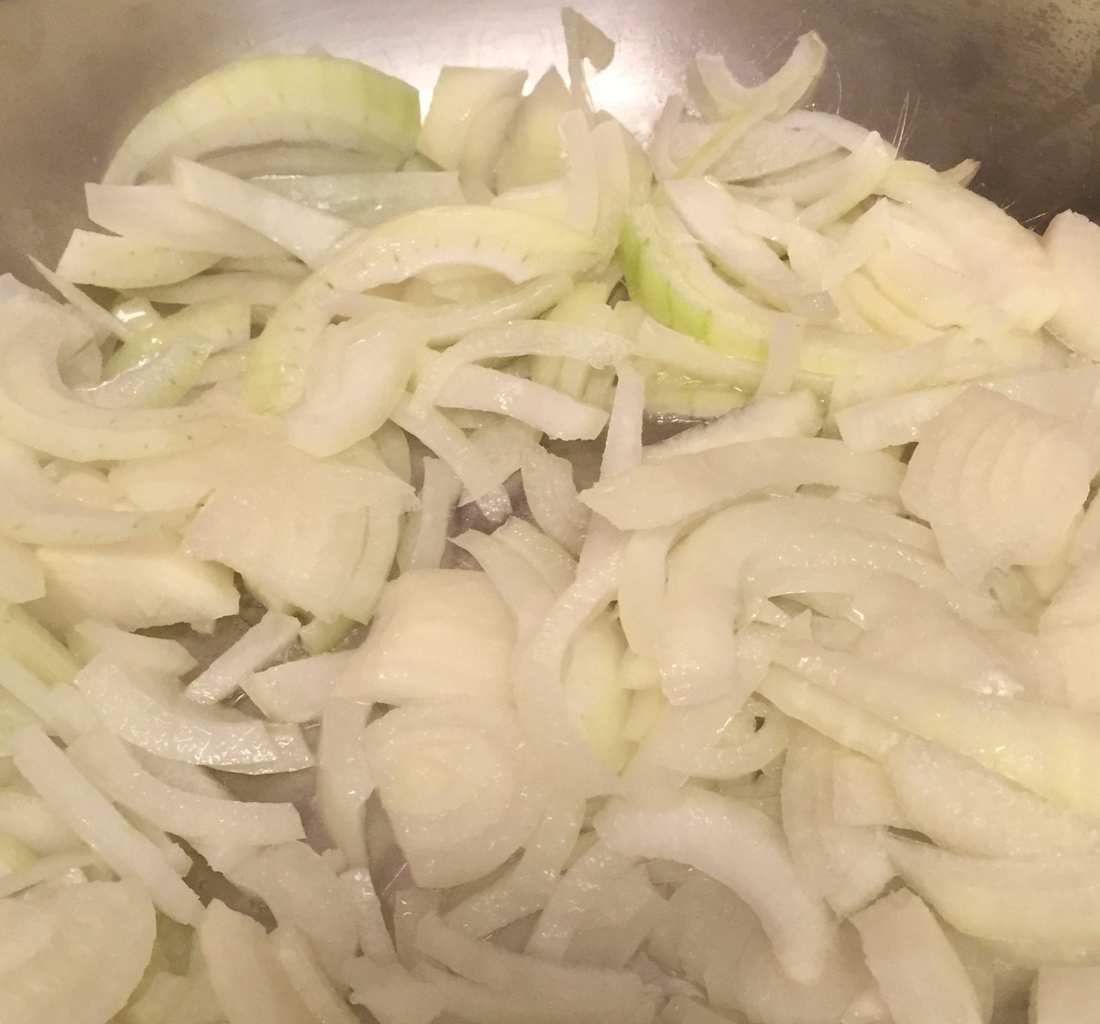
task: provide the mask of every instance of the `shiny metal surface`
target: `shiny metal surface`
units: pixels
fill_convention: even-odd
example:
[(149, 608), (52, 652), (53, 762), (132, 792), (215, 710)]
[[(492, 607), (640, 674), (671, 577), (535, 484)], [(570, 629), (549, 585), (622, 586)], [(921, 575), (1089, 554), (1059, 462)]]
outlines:
[[(903, 127), (907, 153), (945, 166), (969, 155), (985, 161), (978, 186), (1025, 220), (1067, 206), (1100, 215), (1100, 6), (1093, 0), (619, 0), (574, 1), (620, 42), (619, 58), (595, 83), (596, 100), (639, 129), (649, 123), (662, 98), (678, 85), (687, 60), (699, 48), (722, 52), (745, 75), (771, 70), (799, 31), (817, 27), (832, 49), (832, 65), (818, 94), (818, 106), (841, 111), (892, 136)], [(25, 271), (28, 250), (52, 261), (82, 208), (81, 182), (97, 176), (112, 148), (141, 111), (199, 73), (241, 54), (319, 46), (333, 53), (366, 59), (429, 90), (440, 63), (515, 65), (537, 70), (562, 55), (556, 2), (526, 0), (0, 0), (0, 270)]]

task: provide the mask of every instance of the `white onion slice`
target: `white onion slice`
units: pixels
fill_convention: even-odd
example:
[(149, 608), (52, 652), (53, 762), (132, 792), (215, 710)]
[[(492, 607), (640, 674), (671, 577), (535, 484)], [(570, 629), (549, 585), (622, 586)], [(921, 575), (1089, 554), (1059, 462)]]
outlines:
[(283, 970), (262, 926), (250, 918), (231, 910), (216, 899), (207, 909), (197, 933), (198, 940), (220, 1011), (231, 1024), (252, 1024), (258, 1016), (271, 1024), (316, 1024), (315, 1018), (301, 1001)]
[(915, 830), (924, 833), (945, 848), (981, 856), (1030, 859), (1059, 852), (1079, 854), (1100, 849), (1100, 825), (1053, 806), (969, 760), (909, 736), (890, 753), (884, 764), (902, 812)]
[(107, 732), (91, 732), (80, 737), (68, 747), (69, 757), (113, 800), (165, 831), (182, 836), (229, 841), (243, 845), (271, 845), (304, 838), (301, 820), (291, 804), (251, 803), (201, 796), (167, 785), (145, 770), (123, 742)]
[(388, 964), (378, 965), (366, 957), (361, 957), (347, 964), (343, 977), (352, 989), (350, 997), (353, 1002), (367, 1008), (380, 1024), (431, 1024), (444, 1013), (444, 999), (434, 986), (410, 975), (399, 965)]
[(844, 918), (866, 906), (879, 895), (895, 874), (881, 841), (881, 834), (871, 829), (859, 829), (841, 825), (835, 819), (833, 793), (834, 748), (825, 740), (808, 730), (800, 729), (793, 738), (783, 767), (781, 799), (783, 827), (794, 863), (804, 883), (824, 898), (838, 915)]
[(226, 708), (202, 708), (184, 699), (174, 688), (127, 671), (112, 661), (97, 657), (81, 672), (75, 682), (78, 690), (90, 701), (106, 727), (123, 739), (148, 752), (169, 759), (230, 770), (272, 773), (301, 770), (312, 765), (312, 757), (300, 734), (286, 726), (280, 730)]
[(292, 616), (268, 611), (257, 624), (249, 628), (240, 639), (210, 663), (184, 690), (185, 697), (200, 704), (212, 704), (227, 699), (239, 688), (246, 677), (282, 655), (297, 638), (300, 628), (300, 622)]
[(602, 838), (610, 847), (636, 856), (665, 858), (687, 864), (707, 873), (734, 891), (754, 909), (771, 939), (785, 971), (793, 980), (809, 983), (821, 975), (833, 937), (831, 921), (824, 903), (812, 895), (797, 876), (777, 825), (760, 811), (701, 790), (685, 790), (681, 798), (666, 806), (636, 807), (620, 801), (612, 802), (597, 818), (596, 826)]
[(553, 438), (568, 440), (593, 439), (602, 431), (607, 421), (607, 412), (580, 402), (556, 390), (515, 375), (476, 365), (465, 365), (455, 370), (442, 387), (436, 400), (439, 405), (449, 408), (485, 411), (509, 416), (528, 424)]
[(102, 653), (137, 669), (162, 673), (169, 676), (182, 676), (196, 667), (196, 661), (184, 646), (175, 641), (146, 636), (91, 620), (87, 620), (74, 626), (69, 642), (85, 662)]
[[(44, 1021), (62, 1019), (71, 1024), (104, 1024), (123, 1008), (141, 980), (151, 956), (156, 935), (156, 918), (147, 894), (134, 882), (95, 882), (40, 893), (25, 902), (4, 900), (0, 905), (5, 945), (18, 945), (21, 962), (0, 969), (0, 1017), (8, 1024), (39, 1024)], [(43, 941), (35, 941), (36, 932)]]
[(584, 805), (580, 802), (552, 798), (542, 821), (529, 840), (519, 861), (511, 870), (449, 911), (445, 918), (447, 924), (472, 937), (482, 938), (543, 908), (558, 885), (560, 875), (577, 843), (584, 814)]
[(397, 960), (394, 944), (384, 917), (381, 903), (368, 867), (351, 868), (339, 877), (352, 904), (357, 926), (360, 950), (376, 964), (395, 964)]
[(588, 519), (588, 513), (578, 500), (573, 479), (573, 467), (566, 459), (556, 456), (540, 447), (532, 447), (525, 453), (522, 465), (524, 490), (536, 524), (553, 539), (574, 555), (579, 553)]
[(439, 703), (394, 709), (367, 728), (367, 761), (398, 841), (418, 884), (444, 888), (477, 878), (503, 863), (527, 840), (541, 818), (545, 796), (534, 777), (534, 766), (510, 710), (500, 707)]
[(325, 705), (321, 717), (321, 736), (316, 787), (319, 812), (326, 830), (351, 867), (362, 868), (368, 863), (364, 816), (366, 803), (374, 791), (375, 781), (368, 764), (365, 737), (367, 709), (350, 701), (332, 700)]
[(364, 645), (355, 653), (338, 691), (343, 696), (392, 704), (466, 698), (496, 703), (504, 700), (508, 693), (515, 630), (508, 609), (488, 576), (471, 570), (412, 570), (386, 585), (374, 625)]
[(321, 266), (352, 229), (352, 225), (343, 219), (302, 205), (259, 186), (189, 160), (177, 157), (172, 161), (172, 184), (185, 200), (226, 216), (274, 242), (311, 266)]
[(621, 529), (644, 529), (668, 525), (761, 490), (782, 489), (810, 483), (824, 484), (879, 497), (894, 497), (901, 482), (902, 468), (895, 460), (879, 453), (858, 455), (849, 451), (839, 442), (818, 438), (787, 438), (735, 444), (697, 453), (677, 456), (655, 464), (645, 464), (607, 482), (602, 481), (581, 495), (581, 500)]
[(193, 891), (188, 888), (164, 859), (160, 851), (118, 813), (107, 799), (83, 776), (70, 759), (39, 729), (32, 726), (14, 740), (15, 762), (20, 772), (59, 817), (123, 877), (138, 879), (146, 885), (159, 909), (183, 924), (196, 924), (201, 913), (201, 905)]
[(930, 903), (945, 920), (967, 935), (1003, 942), (1027, 960), (1051, 963), (1091, 962), (1100, 947), (1097, 910), (1100, 894), (1097, 882), (1097, 857), (1056, 857), (1025, 861), (968, 857), (943, 851), (925, 844), (893, 839), (887, 841), (890, 854), (904, 880)]
[(976, 992), (963, 964), (937, 920), (921, 900), (907, 890), (898, 890), (853, 917), (852, 922), (859, 931), (868, 965), (878, 984), (881, 994), (895, 1021), (901, 1024), (941, 1024), (947, 1020), (961, 1024), (983, 1024), (984, 1018)]
[(277, 959), (296, 994), (315, 1020), (323, 1024), (358, 1024), (358, 1018), (341, 994), (319, 966), (309, 942), (302, 932), (292, 926), (281, 924), (270, 938)]
[(275, 721), (301, 724), (319, 719), (326, 703), (333, 695), (352, 658), (352, 651), (342, 651), (334, 653), (326, 653), (283, 663), (245, 677), (241, 682), (241, 688), (266, 717)]

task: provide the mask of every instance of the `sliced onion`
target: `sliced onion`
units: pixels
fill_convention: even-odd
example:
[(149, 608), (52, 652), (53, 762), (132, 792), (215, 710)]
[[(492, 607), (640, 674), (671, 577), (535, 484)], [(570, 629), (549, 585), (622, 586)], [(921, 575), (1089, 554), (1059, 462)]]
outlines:
[(493, 537), (521, 554), (533, 565), (553, 591), (558, 592), (565, 589), (574, 579), (576, 566), (572, 558), (561, 545), (524, 519), (512, 517), (494, 532)]
[(69, 757), (112, 799), (165, 831), (183, 836), (225, 840), (244, 845), (272, 845), (305, 837), (299, 816), (291, 804), (249, 803), (200, 796), (166, 785), (144, 769), (124, 743), (106, 732), (92, 732), (79, 737), (68, 749)]
[(579, 553), (588, 517), (587, 512), (577, 499), (572, 466), (566, 459), (554, 455), (539, 447), (532, 447), (525, 454), (522, 466), (524, 489), (535, 522), (540, 528), (572, 554)]
[(520, 859), (512, 869), (452, 909), (444, 918), (449, 926), (475, 938), (482, 938), (543, 908), (558, 885), (560, 875), (577, 843), (583, 818), (583, 802), (552, 799), (542, 821), (529, 840)]
[(397, 960), (394, 944), (384, 917), (381, 903), (368, 867), (351, 868), (339, 876), (351, 901), (356, 919), (360, 947), (366, 956), (378, 964), (395, 964)]
[(464, 698), (497, 703), (506, 697), (510, 683), (510, 668), (515, 632), (507, 607), (498, 595), (492, 581), (485, 574), (463, 570), (437, 570), (409, 571), (385, 587), (379, 612), (368, 639), (354, 657), (339, 690), (345, 696), (393, 704)]
[(965, 968), (949, 939), (929, 909), (908, 890), (898, 890), (853, 917), (853, 923), (859, 931), (868, 965), (877, 982), (884, 1001), (895, 1019), (918, 1024), (937, 1024), (949, 1020), (965, 1024), (982, 1024), (984, 1018), (977, 995)]
[(593, 439), (602, 431), (607, 421), (607, 412), (587, 405), (557, 391), (521, 377), (480, 366), (462, 366), (451, 375), (438, 396), (437, 403), (443, 407), (494, 412), (513, 417), (536, 428), (551, 437), (566, 440)]
[(303, 842), (293, 842), (265, 848), (228, 870), (227, 877), (236, 884), (264, 901), (280, 925), (287, 925), (304, 932), (329, 976), (336, 977), (344, 963), (354, 955), (358, 942), (354, 918), (338, 878), (326, 860)]
[(869, 829), (858, 829), (838, 824), (834, 815), (833, 784), (834, 751), (829, 743), (808, 730), (797, 730), (788, 750), (782, 776), (782, 822), (792, 856), (801, 878), (812, 890), (824, 898), (839, 916), (846, 917), (866, 906), (879, 895), (894, 875), (894, 869), (884, 851), (881, 834)]
[(258, 623), (247, 630), (241, 638), (215, 659), (189, 684), (184, 692), (187, 698), (201, 704), (213, 704), (230, 697), (241, 685), (246, 677), (282, 655), (298, 637), (300, 622), (293, 617), (269, 611)]
[(226, 708), (201, 708), (174, 692), (173, 687), (128, 671), (110, 660), (97, 658), (82, 670), (75, 682), (78, 690), (92, 703), (105, 726), (123, 739), (148, 752), (173, 760), (237, 771), (249, 769), (262, 773), (294, 771), (310, 766), (313, 760), (299, 733), (266, 728), (264, 723)]
[[(455, 546), (467, 552), (476, 559), (515, 618), (515, 635), (521, 639), (529, 637), (543, 620), (556, 595), (531, 563), (499, 542), (495, 535), (487, 535), (474, 531), (468, 531), (454, 539)], [(509, 693), (507, 681), (503, 676), (499, 696), (503, 697)]]
[(349, 327), (330, 328), (321, 338), (316, 348), (303, 401), (290, 412), (286, 420), (288, 437), (292, 444), (318, 457), (333, 455), (370, 436), (385, 422), (402, 396), (415, 364), (416, 344), (409, 336), (415, 327), (401, 331), (384, 321), (380, 323), (366, 323), (353, 333)]
[(1100, 806), (1086, 780), (1098, 746), (1096, 722), (1061, 708), (1023, 700), (983, 696), (954, 687), (922, 681), (914, 683), (895, 673), (888, 673), (852, 657), (834, 652), (826, 654), (810, 645), (787, 645), (778, 652), (777, 660), (817, 685), (888, 723), (940, 744), (1073, 811), (1095, 817), (1100, 811)]
[(914, 829), (927, 835), (943, 847), (965, 853), (991, 857), (1032, 858), (1062, 852), (1079, 855), (1100, 847), (1100, 828), (1088, 819), (1060, 810), (971, 761), (910, 736), (892, 750), (884, 765), (903, 813)]
[(364, 817), (366, 804), (375, 789), (375, 778), (368, 765), (365, 733), (367, 709), (344, 700), (331, 700), (324, 707), (321, 718), (321, 735), (317, 781), (318, 807), (322, 822), (330, 837), (352, 868), (361, 868), (368, 864)]
[(255, 185), (212, 168), (176, 157), (172, 163), (172, 184), (185, 200), (229, 218), (271, 240), (310, 266), (316, 267), (324, 263), (352, 230), (352, 225), (341, 218), (307, 207)]
[(116, 234), (132, 238), (145, 244), (187, 251), (216, 253), (228, 256), (249, 257), (277, 255), (282, 251), (279, 246), (228, 218), (181, 199), (175, 189), (163, 185), (127, 186), (87, 183), (85, 189), (89, 219), (99, 226)]
[(94, 285), (118, 290), (154, 287), (184, 280), (212, 267), (219, 259), (219, 254), (176, 250), (145, 245), (130, 239), (79, 230), (73, 232), (58, 264), (57, 273), (63, 279), (78, 284)]
[(314, 143), (380, 155), (397, 163), (413, 149), (419, 125), (419, 104), (415, 89), (360, 62), (315, 55), (279, 55), (235, 62), (198, 79), (149, 112), (127, 136), (104, 176), (107, 183), (128, 184), (171, 154), (195, 156), (226, 148), (277, 142)]
[(141, 980), (151, 956), (156, 935), (156, 920), (152, 905), (140, 886), (132, 882), (96, 882), (38, 893), (24, 902), (5, 900), (0, 906), (5, 943), (19, 949), (19, 960), (11, 966), (0, 967), (0, 1015), (12, 1024), (33, 1024), (60, 1016), (73, 1024), (103, 1024), (122, 1010)]
[(965, 857), (915, 842), (892, 839), (888, 841), (889, 851), (905, 881), (928, 901), (945, 920), (968, 935), (1007, 943), (1017, 954), (1046, 963), (1091, 962), (1097, 954), (1097, 902), (1100, 895), (1096, 882), (1097, 857), (1054, 857), (1026, 861)]
[(474, 1018), (488, 1022), (512, 1019), (520, 1007), (528, 1007), (530, 1021), (626, 1021), (638, 1019), (649, 1001), (639, 978), (631, 973), (556, 964), (500, 950), (447, 927), (437, 918), (427, 917), (419, 924), (417, 939), (420, 949), (469, 981), (449, 980), (434, 971), (421, 974), (439, 986), (448, 1009), (466, 1018), (477, 1005), (481, 995), (486, 1011), (476, 1012)]
[(0, 792), (0, 834), (12, 837), (38, 853), (46, 855), (72, 850), (79, 846), (80, 841), (76, 834), (49, 809), (41, 798), (12, 790), (6, 789)]
[(838, 753), (833, 760), (833, 813), (838, 824), (858, 827), (883, 826), (907, 829), (912, 827), (901, 808), (888, 776), (880, 765), (866, 757), (853, 753)]
[(721, 881), (752, 906), (769, 935), (784, 969), (793, 980), (809, 983), (821, 975), (833, 936), (827, 908), (798, 879), (777, 826), (764, 813), (701, 790), (686, 790), (681, 798), (665, 807), (633, 807), (623, 802), (613, 802), (597, 819), (597, 829), (608, 846), (636, 856), (658, 857), (688, 864)]
[(102, 794), (86, 780), (73, 763), (41, 730), (31, 727), (14, 740), (15, 762), (20, 772), (59, 817), (123, 877), (138, 879), (146, 885), (159, 909), (180, 923), (193, 924), (200, 918), (201, 906), (196, 895), (182, 881), (153, 844), (125, 820)]
[(327, 1024), (357, 1024), (358, 1018), (341, 994), (319, 966), (309, 942), (303, 933), (292, 926), (281, 924), (271, 936), (271, 942), (277, 959), (296, 994), (315, 1020)]
[(271, 1024), (315, 1024), (315, 1019), (300, 999), (282, 968), (262, 926), (244, 915), (231, 910), (216, 899), (207, 909), (197, 933), (198, 940), (220, 1011), (231, 1024), (249, 1024), (259, 1015)]
[(902, 467), (890, 457), (879, 454), (855, 455), (838, 442), (817, 438), (788, 438), (737, 444), (698, 453), (682, 455), (654, 464), (645, 464), (610, 481), (600, 483), (583, 494), (582, 501), (621, 529), (644, 529), (671, 524), (759, 490), (787, 488), (815, 482), (880, 497), (893, 497), (900, 483)]
[(287, 662), (244, 677), (240, 687), (267, 718), (280, 722), (303, 723), (317, 720), (321, 715), (323, 707), (333, 695), (340, 680), (348, 669), (352, 651), (342, 651), (335, 653), (324, 653)]
[(432, 1024), (444, 1011), (444, 998), (433, 986), (408, 974), (402, 966), (390, 964), (378, 965), (366, 957), (361, 957), (347, 964), (344, 976), (351, 988), (351, 1001), (367, 1008), (380, 1024)]
[(540, 820), (545, 797), (534, 779), (530, 753), (520, 735), (511, 712), (503, 708), (441, 703), (395, 709), (368, 727), (368, 762), (398, 841), (418, 884), (444, 888), (480, 877), (506, 861), (526, 840)]

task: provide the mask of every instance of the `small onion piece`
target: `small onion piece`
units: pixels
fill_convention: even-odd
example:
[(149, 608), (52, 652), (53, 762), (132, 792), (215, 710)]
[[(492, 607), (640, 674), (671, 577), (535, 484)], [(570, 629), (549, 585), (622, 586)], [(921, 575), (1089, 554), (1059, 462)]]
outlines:
[(201, 704), (214, 704), (232, 695), (241, 685), (246, 676), (282, 655), (298, 637), (300, 622), (292, 616), (269, 611), (234, 644), (210, 663), (205, 670), (190, 683), (184, 692), (187, 698)]

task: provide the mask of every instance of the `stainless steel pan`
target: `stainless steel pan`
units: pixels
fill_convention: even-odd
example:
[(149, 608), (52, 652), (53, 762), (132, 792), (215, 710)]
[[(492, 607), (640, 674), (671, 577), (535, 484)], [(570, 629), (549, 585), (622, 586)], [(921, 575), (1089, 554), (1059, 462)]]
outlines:
[[(621, 43), (616, 64), (595, 82), (596, 99), (638, 129), (648, 124), (662, 98), (677, 87), (686, 61), (700, 48), (724, 53), (747, 76), (774, 68), (798, 32), (816, 27), (832, 48), (832, 64), (818, 95), (818, 104), (869, 124), (891, 137), (900, 132), (912, 155), (944, 166), (971, 155), (985, 163), (978, 185), (1025, 220), (1067, 206), (1100, 215), (1100, 7), (1093, 0), (636, 0), (573, 0)], [(199, 73), (241, 54), (314, 47), (371, 61), (429, 90), (442, 63), (473, 63), (541, 68), (561, 56), (558, 3), (539, 0), (31, 0), (0, 0), (0, 270), (26, 271), (26, 251), (53, 260), (82, 208), (81, 182), (98, 176), (111, 150), (142, 110)]]

